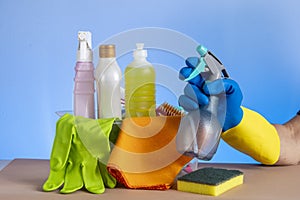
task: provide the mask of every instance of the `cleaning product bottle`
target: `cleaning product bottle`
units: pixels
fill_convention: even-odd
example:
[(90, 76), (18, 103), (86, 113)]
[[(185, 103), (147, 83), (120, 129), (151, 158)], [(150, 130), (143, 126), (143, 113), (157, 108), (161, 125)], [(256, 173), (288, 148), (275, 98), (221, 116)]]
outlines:
[(95, 72), (95, 76), (97, 92), (98, 117), (99, 118), (109, 118), (116, 117), (122, 120), (121, 109), (121, 97), (120, 82), (122, 77), (120, 68), (116, 60), (115, 53), (115, 45), (99, 45), (99, 61), (96, 68)]
[[(221, 138), (222, 130), (226, 115), (226, 96), (225, 91), (217, 95), (209, 95), (209, 104), (189, 112), (181, 119), (181, 123), (177, 134), (176, 145), (178, 151), (184, 154), (194, 156), (202, 160), (210, 160), (216, 152)], [(208, 49), (201, 45), (199, 45), (196, 50), (200, 55), (200, 61), (194, 70), (186, 80), (187, 81), (191, 80), (200, 74), (206, 82), (212, 82), (218, 79), (229, 78), (229, 75), (223, 65)]]
[(75, 68), (76, 73), (74, 80), (75, 84), (74, 85), (74, 100), (73, 104), (74, 108), (74, 116), (81, 116), (89, 118), (95, 118), (94, 91), (95, 93), (94, 84), (94, 68), (92, 60), (93, 60), (93, 56), (91, 44), (91, 33), (89, 32), (79, 31), (78, 34), (79, 45), (77, 53), (77, 62)]
[(143, 49), (144, 43), (136, 43), (137, 48), (133, 54), (134, 60), (126, 67), (125, 72), (125, 116), (128, 117), (154, 116), (156, 115), (156, 100), (155, 93), (156, 92), (155, 85), (155, 71), (153, 66), (146, 59), (147, 55), (147, 51)]

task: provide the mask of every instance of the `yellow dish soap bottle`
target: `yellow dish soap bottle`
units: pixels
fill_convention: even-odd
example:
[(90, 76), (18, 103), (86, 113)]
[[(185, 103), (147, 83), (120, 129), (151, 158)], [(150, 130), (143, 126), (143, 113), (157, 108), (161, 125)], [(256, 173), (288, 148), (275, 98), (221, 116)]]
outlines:
[(144, 44), (142, 43), (137, 43), (136, 45), (137, 49), (133, 53), (134, 60), (126, 67), (125, 72), (125, 117), (134, 117), (153, 116), (157, 116), (155, 111), (156, 107), (156, 100), (155, 91), (156, 93), (155, 84), (155, 70), (151, 63), (146, 60), (147, 54), (147, 50), (143, 50)]

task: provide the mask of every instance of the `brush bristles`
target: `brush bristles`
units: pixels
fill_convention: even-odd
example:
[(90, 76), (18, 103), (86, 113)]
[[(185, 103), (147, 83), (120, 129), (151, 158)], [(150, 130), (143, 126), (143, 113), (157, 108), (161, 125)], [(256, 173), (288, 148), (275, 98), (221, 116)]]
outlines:
[(184, 112), (178, 109), (166, 102), (165, 102), (159, 106), (156, 110), (156, 114), (159, 116), (183, 116), (184, 114)]

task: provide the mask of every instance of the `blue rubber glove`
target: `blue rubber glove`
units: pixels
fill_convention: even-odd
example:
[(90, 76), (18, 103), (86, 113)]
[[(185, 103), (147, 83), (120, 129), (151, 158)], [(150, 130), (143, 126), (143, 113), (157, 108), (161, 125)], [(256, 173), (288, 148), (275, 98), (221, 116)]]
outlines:
[[(243, 116), (243, 112), (241, 108), (241, 104), (243, 96), (239, 86), (234, 80), (230, 79), (220, 79), (210, 82), (205, 82), (205, 79), (199, 74), (198, 76), (190, 80), (184, 90), (184, 95), (179, 97), (179, 105), (183, 107), (186, 111), (190, 111), (198, 109), (204, 106), (209, 104), (209, 95), (217, 95), (226, 92), (226, 110), (225, 121), (223, 127), (223, 132), (229, 129), (234, 127), (239, 124)], [(198, 57), (191, 57), (186, 59), (186, 63), (187, 67), (182, 68), (180, 71), (179, 78), (182, 80), (186, 79), (192, 72), (200, 61)]]

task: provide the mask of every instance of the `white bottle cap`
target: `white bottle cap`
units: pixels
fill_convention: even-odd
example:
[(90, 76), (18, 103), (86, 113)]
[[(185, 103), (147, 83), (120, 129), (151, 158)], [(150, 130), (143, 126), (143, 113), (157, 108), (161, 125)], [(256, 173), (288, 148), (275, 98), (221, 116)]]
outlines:
[(77, 61), (88, 62), (92, 61), (93, 59), (92, 45), (91, 38), (91, 32), (87, 31), (79, 31), (78, 34), (78, 38), (79, 44), (77, 54)]
[(134, 51), (133, 55), (135, 58), (138, 57), (147, 57), (147, 50), (145, 50), (143, 49), (144, 45), (144, 43), (136, 43), (136, 45), (137, 49)]

